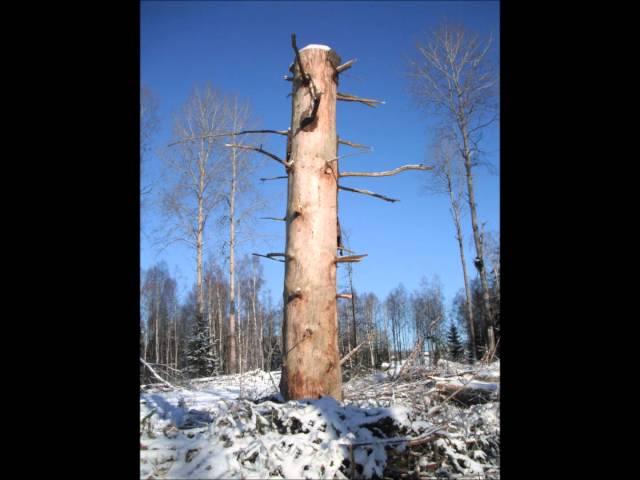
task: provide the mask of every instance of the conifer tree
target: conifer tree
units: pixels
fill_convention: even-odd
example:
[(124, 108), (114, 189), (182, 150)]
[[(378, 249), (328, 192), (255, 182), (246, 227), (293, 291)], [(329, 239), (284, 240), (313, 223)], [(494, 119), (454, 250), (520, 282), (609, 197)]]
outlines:
[(196, 312), (194, 328), (193, 334), (189, 341), (187, 357), (187, 372), (191, 378), (213, 376), (220, 373), (220, 362), (210, 342), (210, 334), (208, 325), (204, 318), (204, 316)]
[(449, 353), (451, 360), (455, 361), (459, 361), (463, 358), (464, 350), (459, 337), (457, 329), (454, 323), (452, 322), (447, 336), (447, 340)]

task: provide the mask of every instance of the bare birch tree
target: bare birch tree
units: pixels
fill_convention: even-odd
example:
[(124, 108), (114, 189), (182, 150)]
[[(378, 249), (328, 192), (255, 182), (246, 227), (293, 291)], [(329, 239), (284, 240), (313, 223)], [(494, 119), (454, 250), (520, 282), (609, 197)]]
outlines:
[(169, 176), (173, 181), (162, 196), (162, 210), (166, 218), (170, 221), (165, 243), (182, 242), (193, 248), (196, 254), (197, 288), (196, 314), (203, 317), (204, 294), (203, 285), (203, 256), (207, 223), (212, 213), (221, 201), (218, 181), (221, 174), (221, 139), (214, 137), (208, 137), (224, 130), (225, 123), (225, 107), (222, 95), (209, 85), (203, 88), (195, 88), (182, 110), (175, 120), (174, 135), (180, 140), (198, 137), (198, 141), (182, 142), (177, 144), (176, 148), (166, 152), (166, 160)]
[(474, 362), (477, 358), (475, 331), (471, 293), (464, 248), (464, 241), (461, 220), (465, 172), (462, 164), (459, 160), (459, 152), (455, 144), (455, 139), (451, 137), (446, 129), (440, 129), (437, 133), (432, 156), (434, 168), (428, 184), (428, 189), (435, 193), (444, 193), (449, 197), (450, 209), (456, 232), (455, 237), (458, 245), (463, 274), (463, 278), (466, 301), (467, 314), (471, 348), (471, 354)]
[(484, 129), (497, 120), (498, 81), (496, 68), (491, 64), (488, 54), (491, 44), (491, 38), (484, 40), (477, 35), (472, 35), (460, 26), (444, 25), (433, 32), (426, 42), (416, 45), (419, 53), (418, 59), (411, 64), (411, 72), (415, 97), (431, 110), (441, 115), (442, 122), (450, 130), (463, 161), (467, 186), (467, 198), (470, 212), (476, 255), (474, 262), (481, 281), (483, 292), (483, 303), (487, 320), (488, 350), (494, 350), (495, 342), (489, 288), (484, 260), (483, 247), (480, 229), (478, 224), (473, 177), (473, 168), (479, 164), (478, 158), (480, 153), (479, 145)]
[[(227, 178), (228, 190), (223, 190), (223, 196), (227, 210), (225, 218), (229, 226), (229, 239), (228, 243), (229, 253), (229, 283), (230, 287), (229, 306), (229, 320), (227, 332), (227, 358), (226, 363), (228, 373), (236, 373), (238, 368), (238, 351), (236, 325), (237, 306), (236, 301), (236, 263), (235, 258), (237, 243), (237, 231), (239, 223), (244, 222), (259, 208), (260, 199), (241, 210), (238, 207), (239, 196), (244, 195), (251, 190), (253, 168), (251, 162), (250, 150), (234, 142), (225, 144), (229, 148)], [(248, 103), (243, 103), (235, 96), (227, 102), (227, 132), (239, 132), (244, 130), (250, 122), (250, 108)]]

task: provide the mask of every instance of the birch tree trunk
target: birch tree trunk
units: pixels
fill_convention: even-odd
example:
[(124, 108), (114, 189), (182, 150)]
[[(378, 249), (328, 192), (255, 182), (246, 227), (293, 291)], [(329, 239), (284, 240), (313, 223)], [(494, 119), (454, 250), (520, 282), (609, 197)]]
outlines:
[(227, 359), (228, 373), (237, 373), (237, 349), (236, 326), (235, 284), (235, 206), (237, 182), (237, 153), (235, 148), (231, 148), (231, 164), (232, 168), (231, 187), (229, 202), (229, 217), (230, 239), (230, 265), (229, 269), (230, 277), (230, 294), (229, 303), (230, 307), (229, 318), (229, 328), (227, 334)]
[(197, 216), (197, 233), (196, 237), (197, 263), (197, 304), (196, 311), (199, 318), (203, 318), (203, 311), (204, 295), (202, 275), (203, 267), (203, 242), (204, 220), (204, 201), (205, 179), (206, 175), (204, 161), (205, 153), (204, 142), (201, 142), (201, 151), (199, 161), (199, 174), (198, 181), (197, 204), (198, 213)]
[(489, 287), (488, 283), (486, 270), (484, 266), (484, 257), (483, 244), (478, 224), (472, 173), (472, 163), (471, 158), (472, 154), (468, 143), (468, 134), (464, 125), (460, 125), (463, 139), (463, 155), (467, 182), (468, 200), (471, 217), (473, 235), (476, 251), (476, 258), (474, 263), (479, 274), (481, 282), (484, 311), (487, 319), (487, 332), (488, 342), (487, 347), (489, 351), (494, 351), (495, 347), (495, 336), (493, 326), (493, 318), (490, 301)]
[(160, 295), (160, 289), (159, 282), (160, 281), (156, 280), (156, 287), (155, 310), (155, 363), (160, 364), (160, 354), (159, 349), (160, 351), (159, 328), (159, 323), (160, 317), (159, 313)]
[[(339, 354), (336, 297), (337, 209), (337, 158), (336, 109), (337, 75), (335, 69), (341, 63), (338, 55), (327, 47), (315, 45), (300, 49), (299, 60), (309, 81), (304, 78), (297, 61), (293, 65), (292, 111), (290, 153), (287, 160), (293, 163), (288, 172), (288, 196), (287, 200), (283, 335), (283, 365), (280, 389), (285, 399), (316, 398), (320, 395), (329, 395), (342, 401), (342, 379)], [(314, 107), (313, 95), (320, 101)]]
[(460, 216), (460, 206), (457, 199), (456, 199), (450, 179), (448, 177), (450, 199), (451, 203), (451, 209), (456, 230), (456, 238), (458, 243), (462, 267), (465, 292), (467, 312), (468, 317), (472, 358), (474, 362), (477, 358), (475, 331), (471, 294), (465, 258)]
[(216, 300), (217, 306), (218, 328), (218, 358), (224, 363), (221, 367), (226, 368), (226, 363), (223, 358), (223, 353), (224, 351), (222, 341), (224, 337), (223, 326), (223, 315), (222, 310), (220, 288), (220, 284), (216, 282)]

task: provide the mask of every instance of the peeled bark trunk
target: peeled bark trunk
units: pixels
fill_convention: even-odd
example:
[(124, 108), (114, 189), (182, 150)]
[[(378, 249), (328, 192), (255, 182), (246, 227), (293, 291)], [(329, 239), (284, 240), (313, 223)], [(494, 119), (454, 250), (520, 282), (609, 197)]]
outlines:
[[(338, 343), (338, 331), (336, 297), (337, 211), (337, 158), (336, 107), (337, 75), (335, 68), (341, 63), (338, 55), (327, 47), (315, 46), (300, 50), (300, 59), (304, 72), (311, 78), (312, 84), (306, 83), (296, 61), (294, 67), (290, 151), (287, 160), (293, 162), (288, 175), (288, 196), (286, 222), (286, 253), (284, 293), (283, 346), (283, 365), (280, 389), (286, 399), (316, 398), (320, 395), (328, 395), (342, 401), (342, 379)], [(320, 100), (314, 109), (312, 91)]]

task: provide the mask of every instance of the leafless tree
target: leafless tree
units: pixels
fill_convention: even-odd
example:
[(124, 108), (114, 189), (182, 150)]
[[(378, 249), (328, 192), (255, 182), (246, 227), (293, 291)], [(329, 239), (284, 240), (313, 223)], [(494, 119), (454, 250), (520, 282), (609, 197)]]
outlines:
[(427, 184), (428, 189), (433, 192), (446, 194), (449, 198), (451, 215), (454, 223), (462, 268), (468, 318), (468, 329), (470, 337), (471, 353), (473, 360), (477, 359), (475, 332), (471, 294), (465, 256), (463, 235), (461, 221), (465, 172), (462, 164), (459, 160), (459, 151), (452, 136), (448, 134), (449, 130), (445, 129), (439, 129), (436, 135), (436, 140), (431, 154), (434, 168)]
[(389, 293), (385, 300), (385, 304), (386, 314), (389, 319), (391, 329), (392, 343), (396, 362), (402, 361), (402, 354), (407, 345), (406, 340), (406, 332), (409, 326), (407, 320), (407, 316), (409, 304), (409, 298), (405, 287), (401, 283)]
[(485, 40), (466, 31), (464, 27), (445, 24), (433, 32), (426, 42), (418, 44), (418, 59), (411, 63), (411, 73), (415, 97), (432, 111), (440, 114), (444, 126), (448, 128), (463, 161), (467, 186), (467, 198), (469, 206), (476, 253), (474, 263), (478, 271), (483, 291), (483, 301), (488, 328), (488, 348), (493, 351), (495, 343), (489, 290), (481, 234), (478, 223), (473, 180), (473, 167), (477, 166), (480, 152), (479, 145), (484, 129), (497, 120), (498, 82), (496, 68), (492, 65), (488, 53), (492, 43), (490, 38)]
[(500, 282), (500, 253), (499, 232), (483, 232), (483, 241), (486, 251), (486, 257), (489, 263), (489, 269), (492, 271), (497, 292), (498, 300), (499, 302)]
[(183, 142), (166, 151), (167, 176), (170, 180), (169, 186), (162, 196), (162, 210), (168, 222), (168, 230), (163, 238), (164, 245), (176, 242), (182, 242), (193, 248), (196, 253), (197, 287), (197, 300), (196, 313), (202, 317), (204, 303), (203, 274), (203, 256), (207, 223), (213, 211), (221, 202), (219, 183), (223, 168), (221, 138), (207, 137), (225, 130), (225, 104), (223, 96), (208, 84), (203, 88), (195, 88), (182, 110), (175, 118), (174, 135), (178, 140), (199, 137), (197, 141)]
[[(247, 225), (252, 215), (260, 208), (262, 201), (257, 198), (245, 205), (243, 209), (239, 208), (240, 195), (248, 199), (248, 193), (253, 191), (252, 187), (254, 180), (252, 174), (254, 170), (253, 158), (249, 153), (253, 150), (246, 145), (238, 144), (234, 142), (225, 144), (228, 148), (228, 157), (227, 168), (225, 176), (228, 189), (224, 188), (222, 194), (225, 202), (226, 212), (225, 218), (229, 227), (229, 239), (228, 243), (229, 253), (229, 283), (230, 287), (229, 306), (229, 320), (227, 334), (227, 372), (236, 374), (238, 366), (238, 351), (236, 325), (236, 315), (237, 307), (236, 302), (235, 257), (238, 238), (237, 233), (239, 224)], [(251, 121), (251, 117), (249, 104), (241, 102), (237, 96), (228, 100), (226, 109), (227, 123), (227, 132), (239, 132), (245, 130)]]
[[(159, 104), (157, 97), (148, 86), (142, 85), (140, 89), (140, 169), (141, 179), (143, 179), (144, 165), (147, 160), (147, 157), (151, 149), (151, 138), (157, 133), (159, 126), (158, 108)], [(151, 184), (146, 184), (141, 187), (141, 204), (144, 204), (144, 200), (151, 192)]]
[(434, 354), (437, 350), (442, 338), (442, 327), (445, 317), (444, 303), (442, 289), (439, 281), (436, 278), (430, 281), (423, 277), (418, 289), (411, 294), (411, 304), (416, 334), (416, 337), (420, 337), (425, 338), (428, 346), (431, 362), (435, 361)]

